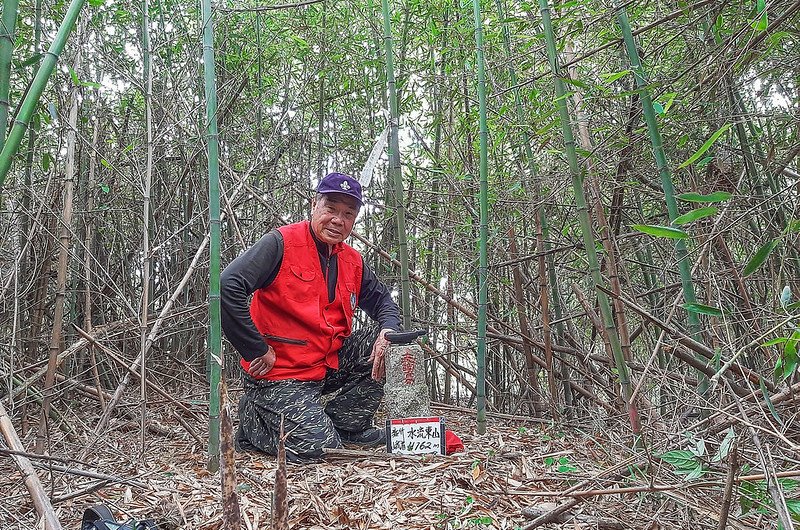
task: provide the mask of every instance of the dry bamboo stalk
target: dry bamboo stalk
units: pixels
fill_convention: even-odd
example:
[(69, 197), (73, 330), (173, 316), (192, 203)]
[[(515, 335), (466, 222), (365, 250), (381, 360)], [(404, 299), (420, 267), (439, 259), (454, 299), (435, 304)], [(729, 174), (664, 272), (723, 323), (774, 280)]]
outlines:
[(0, 429), (9, 448), (17, 453), (12, 455), (23, 477), (24, 482), (30, 494), (38, 514), (43, 518), (46, 530), (61, 530), (62, 527), (35, 471), (29, 460), (18, 453), (24, 453), (24, 448), (19, 439), (9, 416), (1, 401), (0, 404)]
[(228, 530), (239, 530), (242, 524), (240, 507), (238, 497), (237, 488), (235, 458), (234, 451), (233, 430), (228, 403), (227, 385), (224, 376), (221, 380), (221, 447), (222, 459), (221, 474), (223, 501), (223, 529)]
[[(84, 273), (86, 280), (84, 295), (84, 327), (88, 333), (92, 334), (92, 295), (91, 291), (92, 267), (92, 242), (94, 238), (94, 215), (86, 215), (84, 246)], [(99, 118), (95, 123), (89, 165), (86, 207), (87, 212), (94, 212), (94, 197), (95, 177), (97, 162), (97, 151), (101, 126)], [(97, 391), (97, 395), (102, 411), (106, 406), (105, 398), (100, 380), (96, 357), (94, 348), (90, 345), (88, 349), (92, 375)]]
[[(526, 496), (535, 497), (564, 497), (583, 498), (634, 493), (643, 493), (673, 491), (678, 490), (719, 487), (721, 485), (716, 481), (702, 481), (689, 483), (685, 482), (680, 484), (657, 484), (625, 487), (621, 488), (601, 488), (589, 490), (583, 490), (571, 492), (567, 491), (554, 492), (542, 491), (526, 493)], [(740, 483), (745, 481), (766, 480), (771, 477), (778, 478), (791, 478), (800, 477), (800, 470), (796, 470), (771, 474), (759, 474), (736, 477), (733, 482)]]
[[(201, 257), (204, 253), (210, 241), (210, 234), (205, 235), (184, 275), (155, 320), (146, 339), (145, 346), (130, 366), (125, 376), (116, 389), (107, 407), (95, 428), (95, 434), (104, 430), (119, 400), (130, 381), (130, 372), (138, 369), (144, 355), (146, 355), (155, 340), (162, 325), (170, 311), (196, 269)], [(229, 200), (233, 201), (238, 195), (242, 188), (246, 186), (246, 180), (255, 167), (255, 165), (242, 175)], [(233, 97), (231, 102), (237, 98), (239, 93), (244, 88), (244, 83)], [(152, 249), (153, 254), (158, 247)]]
[[(477, 315), (469, 308), (458, 302), (435, 286), (427, 282), (415, 272), (409, 270), (409, 278), (415, 281), (421, 285), (427, 290), (433, 293), (439, 297), (451, 307), (473, 320), (477, 320)], [(613, 406), (606, 403), (593, 393), (587, 390), (573, 381), (569, 381), (570, 387), (584, 397), (595, 402), (607, 410), (616, 412)], [(354, 231), (350, 234), (393, 265), (399, 266), (399, 262), (383, 250)], [(496, 328), (490, 325), (487, 328), (487, 336), (495, 336), (519, 350), (521, 347), (514, 343), (504, 340), (505, 336)], [(546, 362), (534, 354), (533, 359), (540, 367), (546, 367)], [(528, 340), (538, 348), (543, 350), (544, 346), (531, 338), (529, 335), (524, 339)], [(256, 195), (256, 200), (264, 200)], [(554, 350), (558, 349), (554, 346)]]
[[(600, 530), (625, 530), (625, 526), (617, 520), (604, 517), (600, 517), (584, 514), (578, 514), (573, 517), (561, 513), (552, 521), (561, 524), (567, 523), (571, 518), (575, 527), (582, 528), (584, 524), (589, 528)], [(533, 519), (549, 513), (548, 504), (545, 504), (523, 509), (523, 514), (526, 518)]]
[[(586, 161), (589, 177), (589, 192), (592, 199), (594, 212), (598, 225), (598, 230), (606, 255), (607, 276), (612, 290), (618, 294), (622, 293), (618, 267), (616, 243), (614, 239), (614, 233), (607, 219), (602, 203), (602, 197), (597, 175), (594, 166), (593, 160), (590, 156)], [(594, 150), (588, 124), (588, 118), (584, 111), (584, 101), (580, 88), (576, 86), (572, 89), (579, 143), (584, 150), (590, 152)], [(615, 297), (612, 302), (624, 357), (627, 362), (632, 360), (630, 335), (622, 301)], [(574, 59), (575, 55), (571, 42), (568, 41), (565, 47), (565, 59), (569, 63)], [(578, 79), (576, 64), (572, 63), (568, 68), (569, 76), (573, 79)]]
[[(53, 396), (54, 375), (57, 368), (57, 358), (61, 344), (66, 296), (66, 280), (69, 257), (72, 241), (72, 225), (75, 171), (76, 134), (78, 121), (79, 87), (73, 85), (70, 97), (71, 99), (66, 137), (66, 159), (64, 177), (61, 233), (59, 239), (60, 245), (58, 257), (57, 277), (53, 321), (48, 356), (48, 363), (43, 390), (43, 399), (40, 420), (36, 438), (35, 453), (43, 454), (48, 436), (47, 420)], [(74, 71), (78, 73), (82, 60), (82, 49), (78, 47), (74, 63)], [(80, 41), (84, 32), (85, 22), (81, 21), (76, 32), (76, 40)]]
[[(694, 352), (702, 355), (710, 360), (715, 356), (715, 352), (657, 317), (623, 295), (619, 298), (624, 304), (646, 319), (665, 331), (682, 345)], [(717, 371), (707, 364), (705, 364), (691, 356), (681, 355), (680, 349), (674, 348), (672, 353), (691, 366), (701, 371), (710, 377), (722, 372), (722, 370)], [(732, 365), (731, 369), (749, 380), (757, 385), (763, 380), (759, 375), (748, 369), (738, 365)], [(748, 390), (737, 384), (733, 384), (733, 388), (737, 395), (743, 397), (749, 394)], [(612, 292), (601, 287), (609, 296), (617, 296)], [(764, 381), (768, 388), (771, 383)]]
[(733, 487), (735, 482), (736, 474), (738, 470), (738, 448), (735, 440), (731, 447), (728, 462), (729, 466), (721, 509), (718, 530), (725, 530), (730, 511), (731, 502), (733, 497)]
[[(532, 357), (532, 343), (523, 337), (523, 350), (527, 375), (525, 389), (525, 394), (534, 393), (530, 400), (534, 415), (539, 416), (538, 406), (541, 393), (538, 381), (537, 367)], [(526, 309), (522, 276), (519, 263), (515, 263), (512, 267), (514, 301), (517, 311), (517, 316), (520, 329), (523, 335), (528, 335), (530, 331)], [(508, 228), (508, 245), (509, 257), (513, 260), (519, 255), (513, 225)], [(552, 352), (549, 341), (549, 325), (544, 339), (545, 349), (545, 361), (549, 364), (548, 375), (548, 381), (552, 374)], [(554, 405), (557, 395), (552, 393), (551, 387), (551, 401), (553, 418), (556, 418), (557, 409)], [(545, 310), (546, 300), (543, 298), (542, 307), (542, 316), (544, 321), (547, 314)], [(542, 291), (542, 297), (546, 296), (546, 289)], [(540, 234), (539, 225), (537, 223), (537, 234)]]
[(53, 464), (36, 463), (31, 465), (33, 465), (49, 472), (56, 472), (79, 476), (112, 482), (114, 483), (134, 486), (146, 490), (151, 490), (151, 485), (137, 480), (89, 471)]

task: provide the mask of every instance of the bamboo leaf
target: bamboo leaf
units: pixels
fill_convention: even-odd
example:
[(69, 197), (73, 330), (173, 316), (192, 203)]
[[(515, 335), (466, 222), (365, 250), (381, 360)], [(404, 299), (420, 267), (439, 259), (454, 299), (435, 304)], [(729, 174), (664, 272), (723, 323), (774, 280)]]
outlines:
[(787, 337), (777, 337), (779, 338), (772, 339), (766, 342), (761, 345), (763, 347), (767, 347), (775, 345), (780, 344), (786, 343), (788, 339)]
[(798, 342), (800, 342), (800, 329), (797, 329), (784, 344), (782, 355), (777, 360), (774, 371), (774, 380), (778, 383), (785, 381), (789, 377), (797, 370), (798, 364)]
[(768, 26), (768, 17), (766, 7), (766, 0), (756, 0), (756, 14), (759, 19), (751, 23), (751, 26), (757, 31), (764, 31)]
[(727, 200), (733, 195), (729, 192), (719, 191), (720, 192), (715, 192), (705, 195), (694, 192), (686, 193), (677, 196), (677, 198), (683, 201), (688, 202), (723, 202)]
[(751, 258), (746, 265), (742, 273), (745, 277), (750, 275), (762, 265), (769, 255), (780, 242), (776, 239), (762, 246)]
[(708, 315), (713, 316), (723, 316), (723, 311), (715, 307), (697, 303), (686, 303), (681, 305), (687, 310), (695, 313)]
[(609, 85), (632, 72), (628, 69), (622, 71), (609, 74), (601, 74), (604, 83)]
[(791, 219), (787, 224), (786, 228), (784, 229), (784, 233), (795, 232), (800, 232), (800, 220), (798, 219)]
[(725, 124), (712, 134), (710, 138), (688, 159), (678, 167), (682, 169), (692, 164), (700, 158), (719, 138), (723, 134), (733, 125), (731, 124)]
[(72, 81), (74, 85), (78, 86), (80, 82), (76, 72), (75, 71), (71, 66), (68, 66), (69, 73)]
[(733, 427), (729, 427), (725, 437), (721, 443), (719, 448), (715, 455), (712, 457), (711, 462), (719, 462), (725, 459), (729, 454), (734, 441), (735, 441), (736, 435)]
[(673, 239), (688, 239), (689, 235), (681, 229), (666, 226), (656, 225), (633, 225), (632, 228), (641, 232), (658, 237)]
[(696, 221), (700, 219), (715, 215), (718, 211), (718, 207), (706, 207), (693, 210), (676, 218), (672, 224), (676, 225), (680, 225)]
[(759, 377), (759, 383), (760, 389), (766, 405), (773, 417), (779, 425), (783, 425), (783, 422), (780, 417), (774, 405), (770, 399), (769, 394), (764, 381), (763, 377)]
[(38, 63), (41, 59), (42, 54), (40, 53), (34, 53), (32, 56), (20, 64), (20, 66), (25, 67), (27, 67)]
[(674, 104), (677, 93), (673, 92), (674, 93), (668, 93), (663, 95), (662, 98), (663, 97), (665, 101), (664, 108), (664, 113), (669, 112), (670, 108)]

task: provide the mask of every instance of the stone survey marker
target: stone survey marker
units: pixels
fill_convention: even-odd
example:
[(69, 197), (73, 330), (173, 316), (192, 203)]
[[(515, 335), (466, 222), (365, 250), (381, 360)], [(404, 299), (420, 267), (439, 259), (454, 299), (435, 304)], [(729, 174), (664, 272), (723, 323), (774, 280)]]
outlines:
[(405, 332), (387, 333), (386, 338), (391, 342), (386, 354), (386, 372), (385, 395), (387, 411), (387, 451), (396, 453), (413, 454), (435, 453), (444, 454), (445, 446), (444, 439), (445, 431), (442, 419), (431, 415), (428, 388), (425, 381), (424, 360), (422, 348), (412, 341), (427, 333), (423, 330)]

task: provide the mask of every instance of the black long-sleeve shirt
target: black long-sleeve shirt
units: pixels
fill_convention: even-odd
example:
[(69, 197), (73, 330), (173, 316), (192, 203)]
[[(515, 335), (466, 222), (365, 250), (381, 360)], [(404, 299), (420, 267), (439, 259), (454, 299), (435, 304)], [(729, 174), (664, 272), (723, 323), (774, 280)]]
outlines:
[[(249, 310), (249, 297), (257, 290), (271, 284), (277, 276), (283, 259), (284, 247), (283, 237), (278, 230), (272, 230), (227, 266), (220, 276), (221, 318), (222, 328), (228, 340), (246, 361), (251, 361), (267, 352), (267, 346), (251, 318)], [(379, 323), (382, 329), (400, 330), (400, 310), (392, 299), (388, 288), (376, 276), (364, 261), (358, 306)], [(322, 274), (326, 276), (329, 303), (334, 299), (338, 275), (338, 260), (336, 255), (329, 256), (328, 246), (318, 240), (312, 230), (311, 234), (317, 246)]]

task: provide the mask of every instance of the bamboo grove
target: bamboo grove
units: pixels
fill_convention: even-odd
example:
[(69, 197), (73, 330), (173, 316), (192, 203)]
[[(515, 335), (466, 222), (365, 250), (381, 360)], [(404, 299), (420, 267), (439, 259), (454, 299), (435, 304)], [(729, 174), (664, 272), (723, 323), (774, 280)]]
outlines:
[[(93, 0), (82, 2), (23, 2), (14, 26), (15, 0), (4, 0), (0, 39), (0, 115), (8, 114), (8, 134), (1, 157), (0, 368), (4, 406), (34, 429), (43, 410), (50, 428), (75, 429), (67, 399), (73, 392), (97, 396), (105, 420), (84, 428), (102, 433), (117, 403), (159, 390), (125, 388), (137, 369), (159, 387), (208, 392), (207, 353), (219, 336), (210, 335), (209, 276), (278, 223), (304, 218), (315, 179), (333, 168), (357, 174), (387, 124), (401, 157), (379, 162), (353, 242), (389, 284), (408, 284), (407, 319), (432, 331), (426, 348), (431, 398), (474, 408), (484, 398), (489, 411), (542, 416), (580, 426), (619, 418), (628, 439), (740, 400), (786, 432), (795, 429), (780, 397), (796, 380), (800, 280), (800, 212), (798, 205), (800, 1), (533, 2), (385, 1), (309, 2), (274, 9), (263, 3)], [(215, 95), (204, 81), (204, 60), (216, 67)], [(206, 156), (218, 139), (218, 169)], [(209, 10), (213, 11), (213, 49), (208, 31)], [(207, 211), (218, 193), (219, 212)]]

